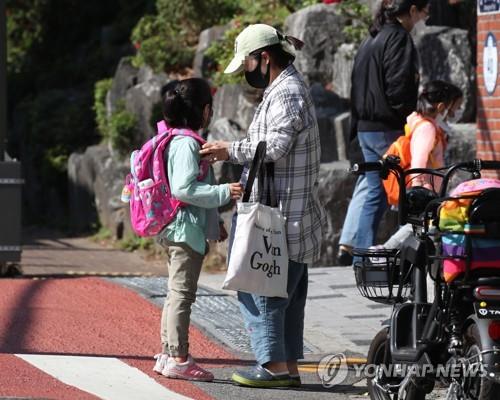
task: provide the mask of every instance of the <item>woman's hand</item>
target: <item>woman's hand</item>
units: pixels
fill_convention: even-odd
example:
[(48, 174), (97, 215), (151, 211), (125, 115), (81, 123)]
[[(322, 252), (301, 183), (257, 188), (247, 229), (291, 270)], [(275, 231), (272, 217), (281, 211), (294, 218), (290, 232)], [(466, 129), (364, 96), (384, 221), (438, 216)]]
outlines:
[(229, 184), (230, 194), (231, 199), (236, 200), (240, 199), (244, 191), (244, 189), (241, 183), (237, 182), (239, 183), (231, 183)]
[(200, 155), (204, 158), (211, 162), (221, 161), (225, 161), (229, 159), (229, 154), (228, 149), (230, 145), (230, 142), (222, 141), (213, 141), (215, 142), (205, 143), (200, 151)]

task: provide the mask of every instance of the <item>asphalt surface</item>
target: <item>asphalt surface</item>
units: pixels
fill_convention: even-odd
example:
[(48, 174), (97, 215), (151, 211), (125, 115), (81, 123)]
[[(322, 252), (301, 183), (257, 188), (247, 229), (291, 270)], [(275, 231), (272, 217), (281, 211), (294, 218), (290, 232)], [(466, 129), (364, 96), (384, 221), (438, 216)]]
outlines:
[[(367, 399), (365, 381), (354, 378), (351, 370), (342, 384), (329, 388), (323, 386), (317, 372), (316, 363), (323, 355), (314, 343), (306, 341), (308, 348), (307, 359), (300, 367), (303, 384), (302, 388), (276, 389), (250, 389), (233, 385), (230, 379), (233, 371), (254, 364), (245, 331), (241, 329), (242, 321), (233, 298), (201, 284), (198, 302), (193, 309), (193, 323), (190, 332), (191, 351), (201, 365), (212, 371), (217, 379), (211, 383), (196, 383), (167, 379), (152, 372), (154, 354), (159, 352), (159, 324), (162, 306), (166, 292), (166, 278), (157, 276), (165, 273), (164, 263), (146, 262), (136, 255), (102, 247), (85, 239), (46, 238), (31, 240), (24, 250), (22, 266), (25, 276), (13, 279), (0, 279), (0, 398), (61, 399), (148, 399), (162, 398), (227, 399)], [(125, 377), (121, 382), (112, 368), (89, 376), (83, 365), (89, 361), (99, 369), (106, 363), (117, 364), (125, 371)], [(142, 379), (145, 389), (163, 393), (157, 396), (136, 396), (138, 387), (130, 387), (130, 393), (126, 392), (133, 375)], [(67, 380), (68, 367), (64, 372), (48, 368), (55, 358), (69, 365), (82, 365), (82, 372), (74, 371), (72, 379)], [(88, 387), (91, 380), (102, 381), (101, 387)], [(102, 395), (104, 389), (112, 391), (113, 395)], [(121, 389), (120, 395), (113, 393), (114, 389)], [(98, 276), (81, 277), (86, 274)]]

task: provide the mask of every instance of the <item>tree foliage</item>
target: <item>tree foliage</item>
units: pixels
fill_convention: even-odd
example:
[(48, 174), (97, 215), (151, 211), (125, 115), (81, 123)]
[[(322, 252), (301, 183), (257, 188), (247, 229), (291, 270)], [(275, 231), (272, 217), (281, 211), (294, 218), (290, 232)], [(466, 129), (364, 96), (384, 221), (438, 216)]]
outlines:
[(142, 18), (132, 32), (132, 41), (137, 49), (137, 53), (134, 59), (134, 65), (139, 66), (143, 64), (147, 64), (157, 71), (166, 71), (179, 70), (191, 66), (199, 35), (201, 31), (209, 27), (226, 23), (236, 12), (241, 11), (239, 1), (233, 0), (184, 0), (180, 2), (176, 0), (156, 0), (157, 13), (153, 15), (147, 15)]
[(372, 17), (369, 5), (359, 0), (343, 0), (339, 5), (341, 14), (347, 18), (347, 22), (343, 29), (347, 43), (352, 43), (359, 45), (363, 39), (367, 36), (369, 27), (372, 21)]
[(42, 10), (47, 4), (47, 0), (6, 0), (7, 28), (7, 64), (9, 72), (19, 72), (29, 52), (33, 45), (40, 42), (42, 37)]

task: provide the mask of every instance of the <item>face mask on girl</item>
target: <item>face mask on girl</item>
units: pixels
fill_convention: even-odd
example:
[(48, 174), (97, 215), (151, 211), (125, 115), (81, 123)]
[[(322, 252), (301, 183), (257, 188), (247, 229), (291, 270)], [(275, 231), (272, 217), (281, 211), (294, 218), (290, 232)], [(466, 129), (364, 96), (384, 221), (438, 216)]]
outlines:
[(436, 123), (439, 125), (443, 125), (445, 123), (447, 115), (447, 111), (438, 114), (435, 118)]
[(452, 116), (449, 115), (449, 111), (448, 110), (447, 122), (450, 123), (456, 123), (462, 118), (463, 114), (463, 108), (460, 108), (454, 111), (454, 115)]
[(449, 134), (452, 130), (450, 126), (448, 124), (445, 118), (442, 114), (439, 114), (436, 118), (436, 123), (445, 133)]

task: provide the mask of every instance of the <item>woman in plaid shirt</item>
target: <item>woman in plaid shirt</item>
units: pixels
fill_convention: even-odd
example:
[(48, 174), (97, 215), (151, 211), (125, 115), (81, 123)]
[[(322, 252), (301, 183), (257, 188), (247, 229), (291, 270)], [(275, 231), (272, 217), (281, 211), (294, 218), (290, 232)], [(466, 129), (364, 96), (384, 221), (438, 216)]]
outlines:
[[(313, 104), (307, 85), (292, 63), (295, 58), (291, 45), (300, 50), (303, 44), (297, 39), (283, 35), (269, 25), (257, 24), (245, 28), (236, 39), (234, 57), (224, 73), (236, 73), (244, 70), (247, 82), (253, 87), (265, 89), (264, 94), (245, 139), (234, 142), (219, 141), (206, 144), (201, 153), (213, 161), (226, 161), (245, 165), (253, 160), (258, 141), (267, 141), (266, 162), (274, 162), (275, 188), (281, 211), (286, 219), (287, 239), (289, 258), (288, 287), (288, 299), (260, 296), (239, 292), (238, 297), (257, 362), (253, 369), (233, 373), (233, 380), (242, 385), (257, 387), (292, 386), (301, 385), (296, 360), (303, 358), (303, 334), (304, 310), (308, 286), (307, 266), (319, 260), (321, 247), (322, 226), (326, 218), (318, 197), (318, 177), (320, 165), (320, 145), (318, 128)], [(250, 201), (256, 201), (266, 193), (258, 193), (258, 183), (253, 188)], [(248, 168), (244, 169), (242, 181), (246, 183)]]

